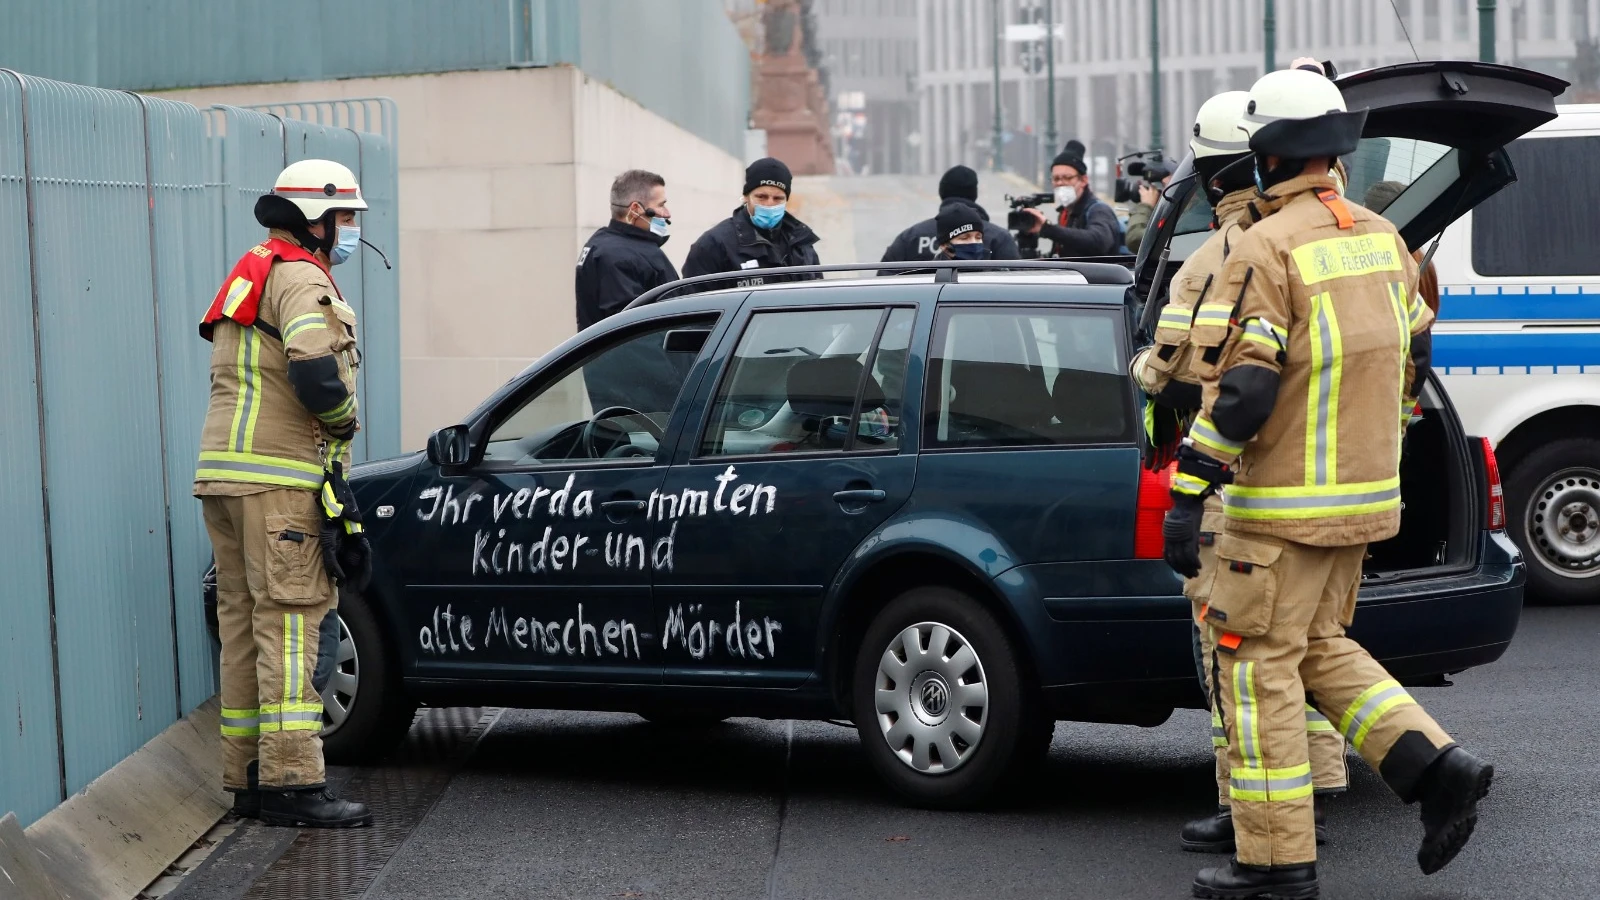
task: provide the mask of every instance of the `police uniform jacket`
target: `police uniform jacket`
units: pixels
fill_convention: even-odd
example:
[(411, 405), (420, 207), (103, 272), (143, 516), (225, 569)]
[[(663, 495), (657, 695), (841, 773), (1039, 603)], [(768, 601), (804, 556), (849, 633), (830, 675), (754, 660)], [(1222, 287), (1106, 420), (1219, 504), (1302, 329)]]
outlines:
[(578, 256), (576, 278), (577, 325), (580, 331), (622, 310), (637, 297), (650, 290), (678, 279), (677, 271), (661, 249), (664, 239), (647, 230), (614, 220), (593, 234)]
[(1196, 449), (1235, 468), (1235, 481), (1223, 488), (1227, 530), (1264, 534), (1315, 546), (1349, 546), (1393, 537), (1399, 528), (1401, 427), (1429, 365), (1431, 311), (1415, 293), (1417, 265), (1392, 224), (1375, 213), (1340, 198), (1328, 174), (1306, 174), (1282, 183), (1249, 205), (1262, 219), (1241, 235), (1195, 313), (1190, 336), (1196, 352), (1190, 366), (1203, 385), (1202, 411), (1188, 433)]
[[(882, 257), (882, 262), (917, 261), (930, 261), (936, 258), (937, 234), (936, 219), (931, 218), (915, 224), (902, 231), (889, 246)], [(1015, 239), (1007, 229), (990, 221), (987, 212), (979, 205), (963, 198), (949, 198), (942, 202), (941, 207), (953, 203), (961, 203), (975, 208), (983, 219), (984, 242), (990, 259), (1013, 260), (1021, 258)]]
[[(819, 238), (812, 229), (788, 212), (773, 229), (758, 229), (742, 206), (735, 209), (730, 216), (707, 231), (693, 244), (686, 259), (683, 271), (685, 277), (736, 271), (814, 265), (820, 264), (815, 246)], [(717, 283), (700, 288), (742, 287), (778, 281), (810, 280), (821, 274), (766, 277), (753, 273), (749, 276), (727, 283)]]

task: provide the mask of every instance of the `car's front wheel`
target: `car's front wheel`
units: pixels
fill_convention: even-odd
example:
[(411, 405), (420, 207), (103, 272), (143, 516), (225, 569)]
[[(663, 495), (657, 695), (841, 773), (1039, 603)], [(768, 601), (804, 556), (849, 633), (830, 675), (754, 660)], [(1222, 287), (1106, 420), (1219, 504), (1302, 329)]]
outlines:
[(857, 726), (864, 749), (875, 769), (895, 792), (916, 805), (938, 808), (967, 808), (985, 801), (1020, 757), (1038, 749), (1027, 724), (1032, 722), (1017, 652), (998, 621), (973, 598), (957, 590), (929, 585), (910, 590), (890, 602), (867, 628), (854, 671), (853, 700)]
[(1535, 449), (1519, 462), (1506, 480), (1508, 526), (1526, 558), (1531, 599), (1553, 604), (1600, 603), (1600, 442), (1586, 437), (1557, 440)]
[(329, 763), (349, 765), (374, 761), (394, 747), (405, 736), (414, 718), (418, 704), (406, 694), (400, 680), (397, 659), (392, 649), (386, 646), (380, 626), (366, 598), (354, 592), (342, 592), (337, 612), (339, 619), (339, 641), (333, 672), (323, 696), (325, 715), (323, 737), (325, 757)]

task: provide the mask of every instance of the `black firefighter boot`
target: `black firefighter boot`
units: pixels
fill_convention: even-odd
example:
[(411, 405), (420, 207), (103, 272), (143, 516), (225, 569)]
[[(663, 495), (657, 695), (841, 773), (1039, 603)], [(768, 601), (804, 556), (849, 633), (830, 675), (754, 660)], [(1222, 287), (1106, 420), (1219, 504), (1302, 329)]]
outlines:
[(288, 827), (343, 828), (369, 825), (373, 819), (366, 805), (337, 798), (326, 785), (311, 788), (263, 790), (260, 817), (263, 824)]
[(1258, 867), (1240, 864), (1236, 860), (1223, 867), (1202, 869), (1192, 887), (1193, 896), (1205, 900), (1252, 900), (1256, 898), (1275, 900), (1309, 900), (1320, 896), (1315, 863), (1293, 866)]
[[(1181, 832), (1180, 841), (1182, 849), (1189, 852), (1208, 853), (1231, 853), (1235, 851), (1234, 831), (1231, 808), (1227, 806), (1219, 806), (1216, 813), (1210, 816), (1193, 820), (1185, 824)], [(1322, 795), (1317, 795), (1314, 800), (1315, 829), (1317, 845), (1325, 844), (1327, 840), (1325, 803)]]
[(1425, 834), (1416, 858), (1422, 871), (1430, 875), (1438, 871), (1454, 859), (1471, 837), (1477, 821), (1477, 803), (1489, 792), (1494, 772), (1492, 768), (1458, 746), (1451, 746), (1430, 765), (1419, 782), (1417, 792)]
[(258, 782), (258, 761), (252, 761), (247, 768), (247, 789), (232, 791), (234, 795), (234, 800), (231, 812), (237, 817), (254, 819), (259, 818), (261, 807), (261, 793)]

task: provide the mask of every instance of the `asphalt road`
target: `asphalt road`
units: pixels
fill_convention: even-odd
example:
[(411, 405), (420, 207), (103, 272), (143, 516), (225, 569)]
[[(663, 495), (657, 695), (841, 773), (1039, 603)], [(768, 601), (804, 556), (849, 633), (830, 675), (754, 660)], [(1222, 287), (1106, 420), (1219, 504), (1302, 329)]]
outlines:
[[(664, 730), (627, 715), (508, 711), (502, 714), (363, 896), (375, 898), (948, 898), (1186, 898), (1194, 871), (1216, 858), (1179, 852), (1175, 835), (1184, 818), (1207, 809), (1212, 788), (1207, 719), (1185, 710), (1159, 728), (1060, 724), (1044, 776), (1023, 795), (990, 812), (954, 814), (905, 809), (878, 786), (859, 751), (855, 731), (830, 724), (738, 720), (710, 730)], [(1600, 686), (1600, 608), (1528, 610), (1513, 648), (1499, 664), (1459, 675), (1453, 688), (1416, 689), (1415, 694), (1465, 745), (1497, 766), (1497, 779), (1474, 841), (1450, 868), (1428, 879), (1416, 869), (1417, 809), (1399, 804), (1365, 765), (1355, 761), (1351, 788), (1330, 809), (1332, 835), (1321, 862), (1324, 897), (1428, 899), (1600, 896), (1600, 727), (1594, 714)]]

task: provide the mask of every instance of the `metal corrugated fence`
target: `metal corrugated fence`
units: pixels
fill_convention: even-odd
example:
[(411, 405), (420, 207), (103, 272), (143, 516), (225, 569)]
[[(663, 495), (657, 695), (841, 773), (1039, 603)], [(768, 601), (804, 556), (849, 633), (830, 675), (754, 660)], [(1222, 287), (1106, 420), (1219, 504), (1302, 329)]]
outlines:
[[(231, 263), (265, 235), (251, 209), (287, 162), (310, 157), (334, 158), (355, 169), (373, 209), (362, 218), (363, 234), (398, 262), (393, 105), (383, 100), (324, 103), (322, 123), (245, 109), (202, 110), (187, 104), (0, 72), (0, 384), (0, 573), (0, 808), (31, 822), (215, 693), (215, 650), (204, 624), (199, 581), (209, 557), (199, 504), (190, 494), (197, 446), (208, 394), (209, 346), (195, 327)], [(363, 322), (362, 429), (354, 450), (357, 460), (399, 451), (398, 274), (366, 251), (334, 275)]]
[[(719, 0), (345, 0), (335, 3), (292, 0), (264, 3), (241, 0), (163, 0), (158, 4), (85, 0), (8, 4), (0, 34), (0, 58), (7, 65), (70, 81), (107, 87), (149, 91), (237, 84), (289, 82), (531, 66), (572, 65), (734, 155), (741, 156), (749, 109), (749, 53)], [(263, 34), (278, 38), (263, 45)]]

